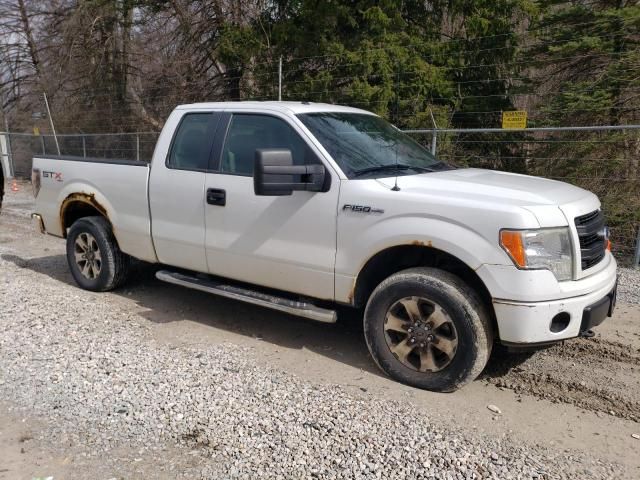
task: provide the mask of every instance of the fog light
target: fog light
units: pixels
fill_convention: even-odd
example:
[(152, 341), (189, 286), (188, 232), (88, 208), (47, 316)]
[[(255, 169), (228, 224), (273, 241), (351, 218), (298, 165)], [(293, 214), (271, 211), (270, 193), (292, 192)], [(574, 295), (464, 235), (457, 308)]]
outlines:
[(560, 312), (554, 316), (551, 322), (550, 327), (550, 331), (554, 333), (558, 333), (566, 329), (570, 322), (570, 317), (569, 313), (565, 312)]

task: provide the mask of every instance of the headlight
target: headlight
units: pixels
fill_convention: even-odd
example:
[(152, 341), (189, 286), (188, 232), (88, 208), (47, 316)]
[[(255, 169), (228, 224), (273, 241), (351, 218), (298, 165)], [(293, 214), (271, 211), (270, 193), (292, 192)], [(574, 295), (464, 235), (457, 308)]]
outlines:
[(500, 230), (500, 243), (502, 247), (509, 255), (517, 267), (524, 269), (548, 269), (553, 273), (558, 281), (572, 280), (573, 264), (572, 251), (568, 226), (559, 228), (554, 228), (530, 230)]

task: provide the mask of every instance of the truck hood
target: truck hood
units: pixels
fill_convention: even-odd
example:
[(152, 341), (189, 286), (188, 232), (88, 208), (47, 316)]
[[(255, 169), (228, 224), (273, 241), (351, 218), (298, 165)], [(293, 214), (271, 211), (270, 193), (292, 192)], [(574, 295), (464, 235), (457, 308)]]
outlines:
[[(450, 195), (458, 198), (523, 207), (550, 206), (560, 207), (588, 198), (596, 197), (590, 192), (563, 182), (525, 175), (480, 169), (469, 168), (443, 171), (417, 175), (399, 176), (397, 180), (401, 191), (409, 194)], [(390, 189), (395, 183), (395, 177), (381, 178), (377, 180)]]

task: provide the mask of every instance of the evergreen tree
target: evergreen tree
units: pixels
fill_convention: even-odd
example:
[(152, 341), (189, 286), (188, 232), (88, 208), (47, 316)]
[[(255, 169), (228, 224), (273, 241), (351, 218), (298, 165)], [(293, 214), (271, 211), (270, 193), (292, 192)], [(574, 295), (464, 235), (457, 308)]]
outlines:
[[(540, 122), (549, 125), (620, 125), (638, 123), (640, 107), (639, 89), (640, 85), (640, 7), (634, 2), (604, 0), (586, 3), (581, 1), (564, 2), (550, 1), (543, 2), (542, 15), (533, 28), (538, 46), (530, 51), (535, 60), (533, 73), (535, 89), (539, 97)], [(602, 201), (617, 241), (631, 247), (640, 220), (640, 178), (638, 168), (640, 149), (640, 137), (637, 131), (597, 133), (592, 132), (546, 136), (544, 142), (533, 146), (534, 157), (551, 160), (538, 161), (533, 173), (542, 173), (553, 177), (566, 178), (598, 194)]]

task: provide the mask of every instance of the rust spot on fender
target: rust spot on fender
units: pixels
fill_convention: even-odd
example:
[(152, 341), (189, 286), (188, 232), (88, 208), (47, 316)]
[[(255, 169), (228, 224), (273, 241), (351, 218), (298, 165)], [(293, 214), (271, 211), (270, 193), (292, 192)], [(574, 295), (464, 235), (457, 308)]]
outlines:
[(352, 286), (348, 294), (347, 298), (349, 303), (353, 305), (354, 303), (355, 292), (357, 283), (358, 276), (353, 281)]
[(64, 236), (66, 237), (65, 226), (65, 216), (69, 207), (76, 203), (82, 203), (90, 205), (94, 208), (110, 221), (107, 211), (95, 198), (95, 193), (76, 192), (71, 194), (65, 198), (61, 205), (59, 216), (60, 225)]
[(432, 247), (432, 241), (430, 241), (430, 240), (425, 243), (424, 241), (419, 240), (415, 240), (411, 242), (411, 245), (418, 246), (425, 246)]

